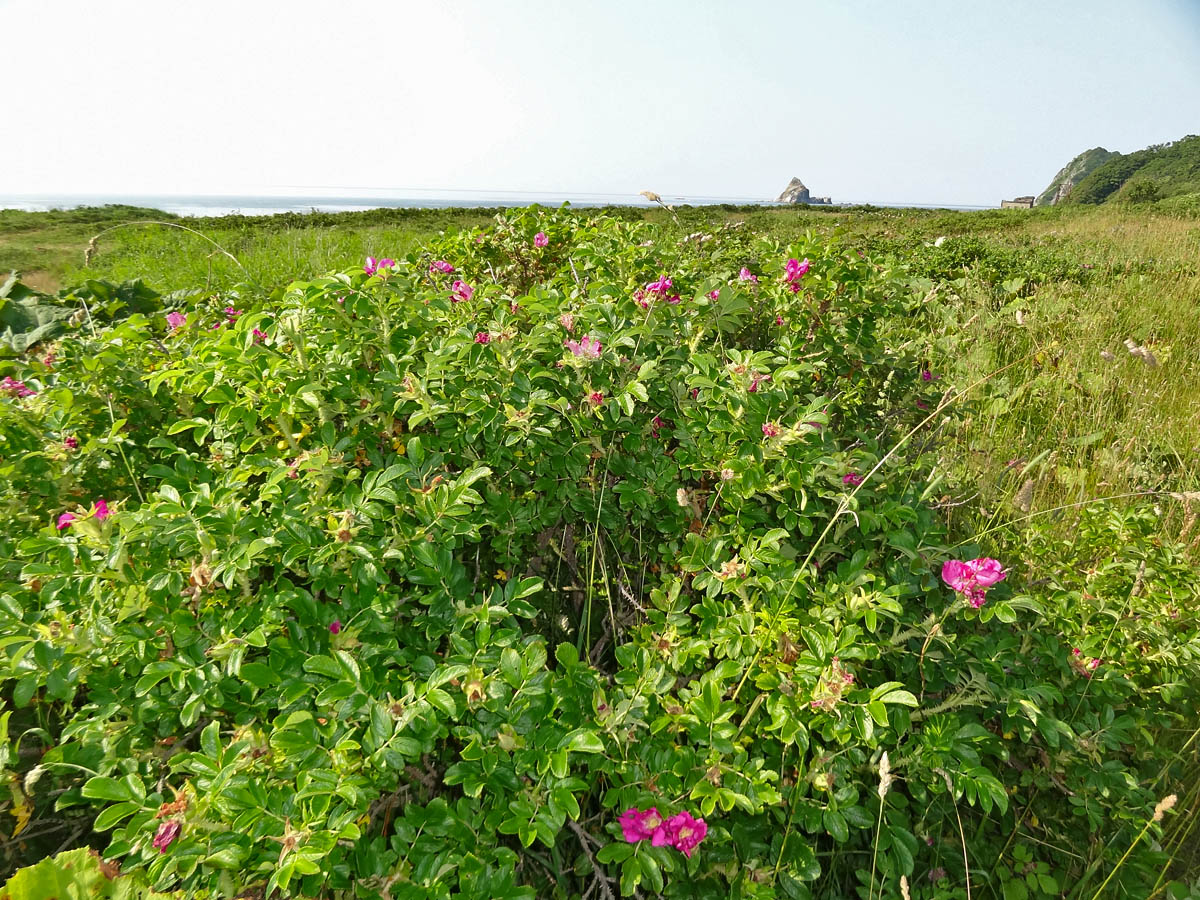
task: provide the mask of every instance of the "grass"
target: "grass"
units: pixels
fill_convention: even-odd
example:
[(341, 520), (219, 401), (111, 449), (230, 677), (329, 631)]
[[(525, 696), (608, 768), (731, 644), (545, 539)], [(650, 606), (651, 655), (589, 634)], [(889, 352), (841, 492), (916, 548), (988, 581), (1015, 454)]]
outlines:
[[(963, 529), (982, 530), (1015, 511), (1046, 509), (1095, 497), (1142, 491), (1186, 491), (1200, 488), (1200, 305), (1200, 222), (1124, 207), (977, 211), (712, 206), (609, 210), (625, 218), (643, 218), (689, 234), (736, 221), (785, 243), (806, 232), (841, 235), (845, 243), (882, 262), (900, 262), (939, 286), (915, 335), (927, 343), (930, 364), (957, 384), (968, 384), (1001, 367), (1020, 361), (985, 388), (968, 428), (940, 438), (946, 457), (947, 507)], [(28, 284), (48, 291), (95, 277), (116, 281), (141, 278), (157, 290), (225, 290), (250, 278), (266, 290), (332, 270), (357, 267), (365, 255), (398, 256), (437, 231), (487, 224), (494, 209), (384, 210), (357, 213), (180, 219), (158, 211), (121, 206), (45, 213), (0, 211), (0, 270), (18, 269)], [(199, 236), (177, 228), (136, 224), (148, 220), (188, 225), (237, 257), (245, 272)], [(980, 485), (982, 504), (957, 505), (956, 484)], [(1157, 367), (1126, 351), (1126, 339), (1152, 350)], [(86, 268), (82, 253), (90, 237), (103, 231), (95, 255)], [(1166, 526), (1182, 527), (1183, 509), (1169, 502)]]

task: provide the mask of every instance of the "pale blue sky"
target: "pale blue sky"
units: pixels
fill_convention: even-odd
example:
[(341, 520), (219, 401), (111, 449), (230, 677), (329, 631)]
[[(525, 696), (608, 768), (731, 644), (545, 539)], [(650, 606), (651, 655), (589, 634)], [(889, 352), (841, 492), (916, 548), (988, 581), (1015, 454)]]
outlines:
[(202, 4), (133, 0), (0, 0), (0, 33), (6, 37), (0, 103), (6, 121), (0, 147), (0, 193), (304, 191), (313, 185), (358, 189), (357, 194), (407, 188), (665, 194), (773, 198), (793, 174), (836, 200), (981, 204), (1040, 190), (1075, 153), (1097, 145), (1126, 152), (1200, 131), (1200, 0), (1007, 0), (1003, 2), (850, 0), (823, 2), (662, 0), (421, 2), (212, 0)]

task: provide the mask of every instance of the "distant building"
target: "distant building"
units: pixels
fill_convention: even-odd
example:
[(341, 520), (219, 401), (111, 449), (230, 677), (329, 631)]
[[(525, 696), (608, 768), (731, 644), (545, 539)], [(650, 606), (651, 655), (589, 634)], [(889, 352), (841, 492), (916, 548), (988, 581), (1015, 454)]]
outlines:
[(776, 202), (798, 204), (812, 204), (828, 205), (833, 202), (830, 197), (815, 197), (811, 195), (809, 190), (798, 178), (793, 177)]
[(1014, 208), (1030, 209), (1034, 207), (1035, 196), (1023, 196), (1010, 200), (1002, 200), (1001, 209)]

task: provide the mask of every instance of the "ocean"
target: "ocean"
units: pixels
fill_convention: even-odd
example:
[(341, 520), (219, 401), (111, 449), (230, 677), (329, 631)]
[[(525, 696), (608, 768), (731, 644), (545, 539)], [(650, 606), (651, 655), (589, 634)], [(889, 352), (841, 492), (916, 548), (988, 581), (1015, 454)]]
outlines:
[[(133, 195), (101, 194), (0, 196), (0, 209), (17, 209), (31, 212), (119, 204), (154, 209), (187, 217), (206, 217), (236, 214), (251, 216), (294, 213), (361, 211), (383, 208), (517, 207), (538, 204), (554, 208), (565, 202), (578, 207), (595, 207), (608, 205), (637, 206), (653, 205), (640, 195), (583, 193), (571, 195), (529, 192), (462, 192), (449, 196), (444, 193), (423, 197), (248, 195)], [(784, 205), (759, 198), (664, 195), (664, 202), (675, 205), (749, 204), (767, 206)], [(968, 210), (988, 208), (970, 205), (858, 201), (833, 206), (865, 204), (888, 207)]]

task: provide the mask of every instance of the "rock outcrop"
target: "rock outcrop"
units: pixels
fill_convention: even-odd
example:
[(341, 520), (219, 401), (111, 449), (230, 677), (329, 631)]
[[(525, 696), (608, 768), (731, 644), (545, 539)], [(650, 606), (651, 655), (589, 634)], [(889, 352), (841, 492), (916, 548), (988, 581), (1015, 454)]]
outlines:
[(813, 197), (808, 189), (799, 178), (793, 177), (775, 202), (797, 204), (831, 204), (831, 197)]
[(1035, 205), (1056, 205), (1064, 200), (1074, 187), (1094, 170), (1119, 154), (1101, 147), (1097, 147), (1080, 154), (1058, 173), (1047, 188), (1036, 198)]

